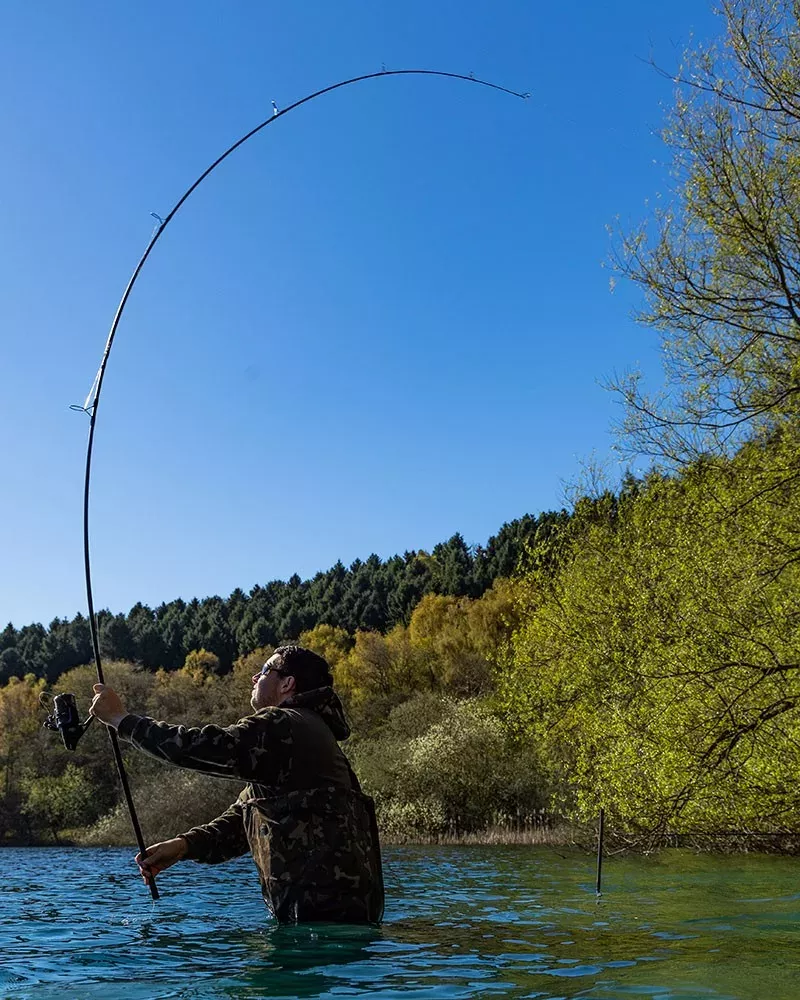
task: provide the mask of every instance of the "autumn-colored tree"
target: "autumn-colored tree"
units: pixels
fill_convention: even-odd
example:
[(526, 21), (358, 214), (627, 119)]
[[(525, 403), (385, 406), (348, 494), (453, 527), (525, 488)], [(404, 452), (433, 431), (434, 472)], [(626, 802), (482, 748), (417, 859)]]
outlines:
[(22, 783), (37, 772), (41, 746), (45, 743), (40, 732), (43, 713), (39, 710), (39, 696), (44, 687), (44, 682), (29, 675), (22, 680), (11, 678), (6, 686), (0, 689), (0, 845), (7, 837), (29, 832), (29, 824), (22, 820), (21, 813), (24, 802)]
[(414, 610), (409, 625), (409, 635), (413, 644), (424, 654), (424, 661), (433, 685), (463, 697), (485, 694), (492, 688), (494, 671), (502, 656), (517, 620), (514, 584), (509, 581), (498, 581), (479, 600), (430, 594), (425, 596)]
[(424, 655), (410, 641), (408, 630), (401, 626), (397, 626), (384, 636), (379, 633), (362, 631), (356, 633), (354, 646), (348, 655), (339, 661), (336, 668), (336, 685), (354, 722), (367, 729), (385, 720), (390, 710), (413, 694), (430, 686), (430, 676), (424, 665)]
[(324, 658), (335, 674), (338, 664), (352, 651), (354, 644), (354, 639), (348, 632), (341, 628), (326, 624), (321, 624), (301, 634), (298, 640), (298, 644), (314, 651)]

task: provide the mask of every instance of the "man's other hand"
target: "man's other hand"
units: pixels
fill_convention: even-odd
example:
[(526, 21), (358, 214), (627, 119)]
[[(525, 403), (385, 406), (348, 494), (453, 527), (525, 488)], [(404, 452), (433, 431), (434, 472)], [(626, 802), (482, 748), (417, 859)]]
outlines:
[(149, 883), (150, 879), (177, 862), (184, 858), (188, 850), (187, 841), (181, 837), (177, 837), (170, 840), (158, 843), (147, 848), (144, 859), (140, 853), (136, 855), (135, 859), (145, 882)]
[(93, 686), (95, 696), (90, 707), (90, 715), (94, 716), (107, 725), (116, 729), (121, 721), (128, 713), (116, 692), (109, 686), (98, 683)]

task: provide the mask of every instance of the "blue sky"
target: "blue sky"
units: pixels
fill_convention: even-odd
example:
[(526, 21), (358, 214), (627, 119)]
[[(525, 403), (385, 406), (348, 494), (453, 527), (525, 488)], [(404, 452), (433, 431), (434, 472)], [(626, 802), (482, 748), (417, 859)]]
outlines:
[(668, 155), (656, 135), (673, 90), (645, 61), (675, 66), (684, 45), (720, 30), (709, 9), (695, 2), (546, 5), (526, 0), (299, 3), (141, 2), (134, 4), (6, 0), (0, 11), (0, 343), (2, 347), (0, 539), (0, 621), (20, 625), (84, 611), (81, 506), (87, 419), (67, 409), (88, 393), (119, 296), (154, 226), (150, 211), (164, 215), (191, 181), (231, 142), (279, 107), (345, 77), (386, 68), (417, 67), (469, 73), (533, 95), (525, 102), (457, 80), (386, 78), (346, 88), (287, 115), (241, 149), (198, 190), (160, 241), (132, 297), (114, 346), (98, 417), (92, 501), (92, 550), (96, 606), (126, 611), (132, 604), (227, 593), (296, 572), (305, 577), (336, 562), (430, 547), (457, 531), (478, 544), (514, 517), (556, 507), (588, 456), (608, 457), (618, 405), (600, 383), (611, 373), (638, 366), (656, 378), (658, 341), (629, 318), (639, 293), (623, 284), (609, 292), (608, 224), (635, 225), (669, 186)]

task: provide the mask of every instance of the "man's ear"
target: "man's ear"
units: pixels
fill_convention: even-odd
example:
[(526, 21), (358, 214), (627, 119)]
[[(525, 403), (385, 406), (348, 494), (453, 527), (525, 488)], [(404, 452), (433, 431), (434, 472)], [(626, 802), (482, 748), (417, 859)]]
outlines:
[(284, 696), (288, 696), (294, 693), (296, 689), (296, 680), (294, 676), (289, 674), (287, 674), (282, 677), (281, 689)]

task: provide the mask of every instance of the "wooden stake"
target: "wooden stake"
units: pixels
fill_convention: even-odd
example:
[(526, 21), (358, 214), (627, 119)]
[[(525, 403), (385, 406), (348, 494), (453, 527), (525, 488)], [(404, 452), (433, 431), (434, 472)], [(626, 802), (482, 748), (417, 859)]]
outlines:
[(596, 891), (598, 898), (601, 894), (601, 885), (602, 867), (603, 849), (604, 827), (604, 810), (601, 806), (599, 817), (598, 847), (597, 854), (597, 866)]

